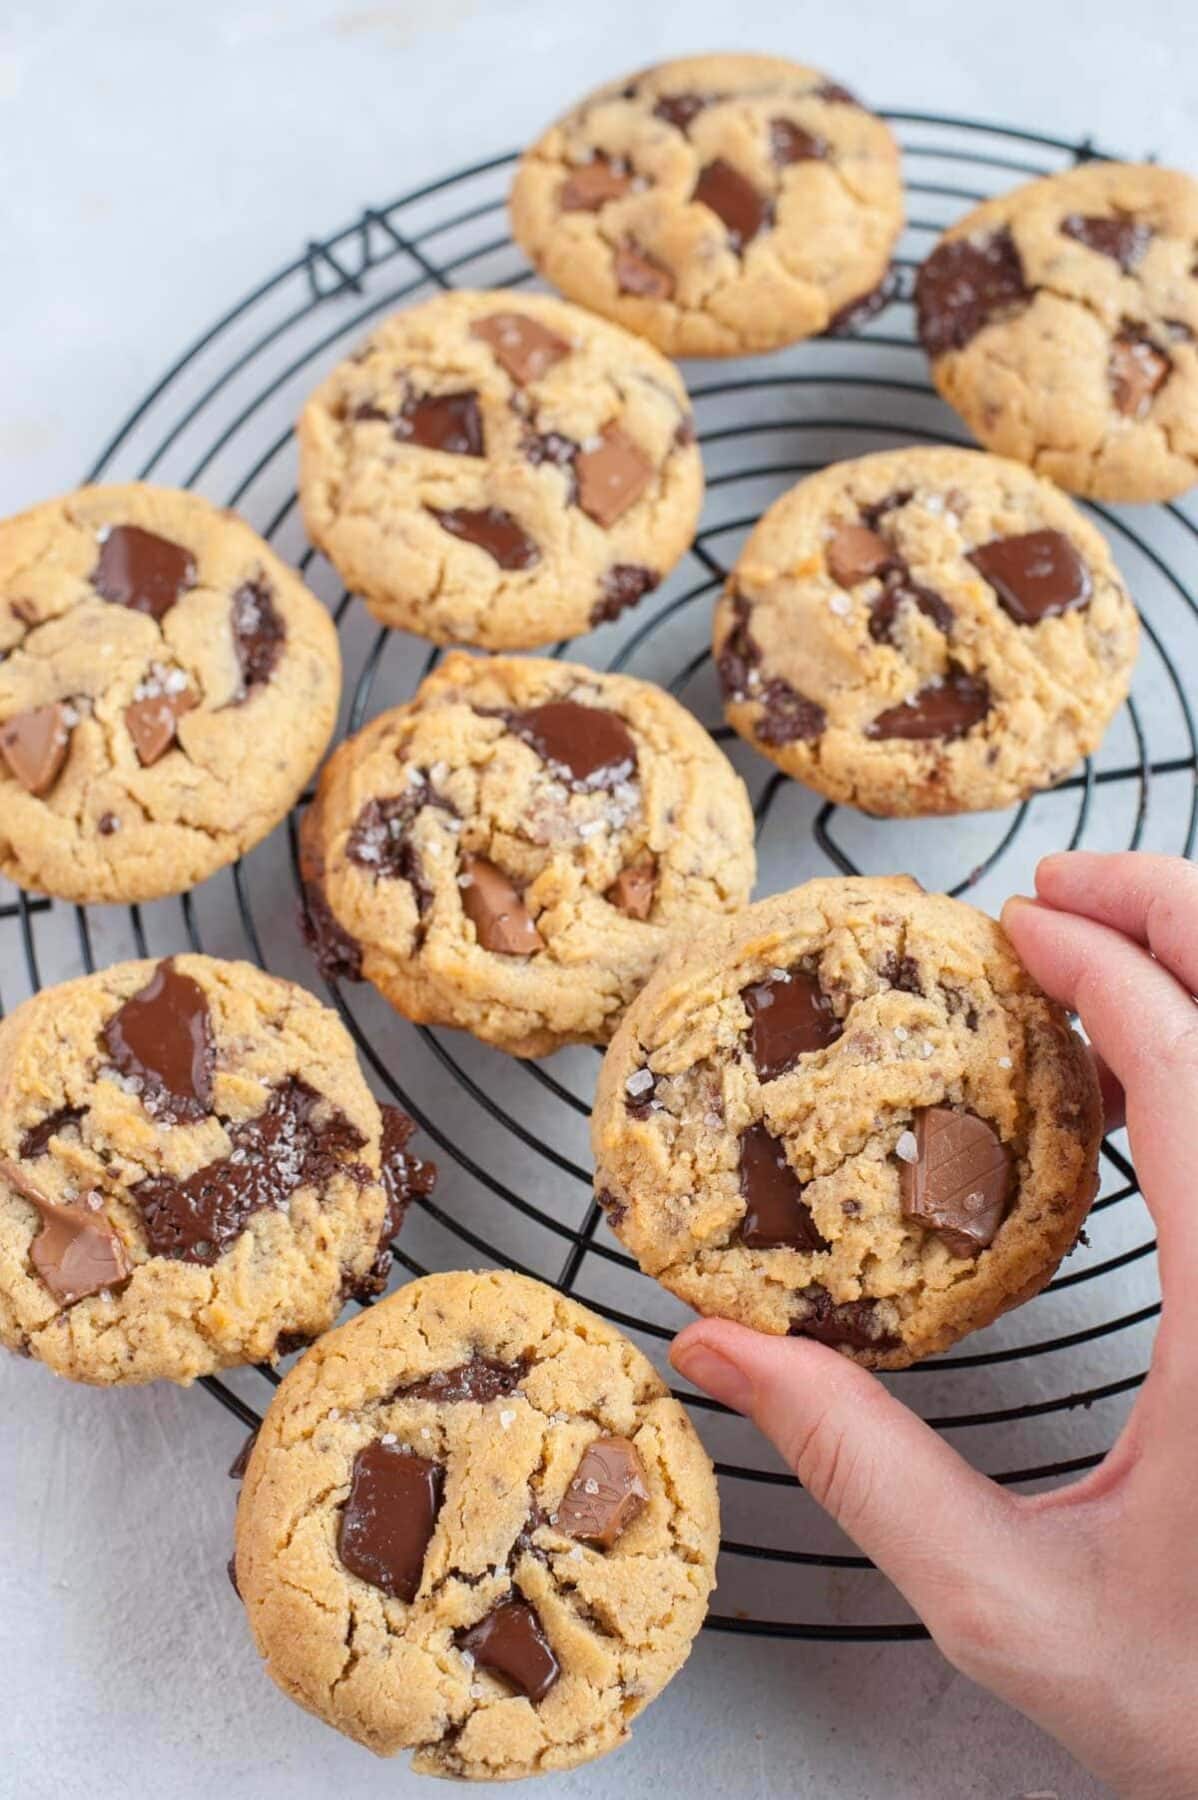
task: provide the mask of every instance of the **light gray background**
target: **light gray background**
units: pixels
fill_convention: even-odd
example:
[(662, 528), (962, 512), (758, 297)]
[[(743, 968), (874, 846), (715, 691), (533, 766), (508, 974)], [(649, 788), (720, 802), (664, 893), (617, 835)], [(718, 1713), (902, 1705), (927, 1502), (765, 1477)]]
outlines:
[[(429, 176), (523, 140), (574, 93), (624, 68), (702, 47), (768, 47), (827, 68), (880, 105), (937, 108), (1005, 120), (1198, 165), (1198, 109), (1193, 82), (1198, 15), (1167, 0), (1095, 0), (1085, 10), (1025, 0), (854, 4), (799, 11), (751, 0), (722, 5), (423, 3), (86, 0), (13, 6), (0, 10), (0, 145), (4, 169), (0, 358), (0, 505), (6, 511), (74, 483), (117, 421), (175, 353), (240, 293), (316, 235)], [(105, 1396), (71, 1389), (30, 1364), (0, 1364), (0, 1793), (35, 1800), (164, 1792), (178, 1800), (248, 1800), (277, 1790), (294, 1800), (351, 1790), (363, 1800), (418, 1791), (402, 1762), (383, 1766), (288, 1706), (261, 1675), (223, 1571), (234, 1495), (221, 1473), (242, 1434), (205, 1396), (166, 1389)], [(1050, 1742), (953, 1674), (927, 1646), (825, 1648), (708, 1637), (618, 1758), (555, 1782), (560, 1796), (786, 1794), (885, 1800), (1051, 1795), (1078, 1800), (1100, 1793)], [(787, 1541), (786, 1498), (772, 1513), (771, 1540)]]

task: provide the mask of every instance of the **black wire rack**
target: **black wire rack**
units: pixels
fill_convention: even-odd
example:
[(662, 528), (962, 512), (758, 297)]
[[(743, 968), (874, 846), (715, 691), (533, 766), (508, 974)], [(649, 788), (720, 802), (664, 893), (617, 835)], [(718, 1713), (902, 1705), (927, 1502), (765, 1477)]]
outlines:
[[(1198, 826), (1198, 740), (1182, 671), (1198, 669), (1198, 608), (1192, 591), (1198, 524), (1183, 505), (1136, 510), (1095, 509), (1142, 609), (1146, 640), (1133, 693), (1098, 755), (1056, 789), (1007, 813), (921, 823), (880, 821), (828, 804), (775, 772), (723, 727), (708, 646), (712, 602), (745, 533), (778, 492), (832, 459), (912, 442), (962, 442), (959, 424), (935, 397), (911, 328), (912, 275), (936, 235), (966, 207), (1017, 182), (1103, 155), (1092, 145), (970, 120), (895, 111), (886, 115), (902, 141), (911, 218), (899, 251), (895, 301), (857, 334), (811, 342), (775, 356), (688, 368), (708, 479), (708, 505), (691, 551), (667, 583), (629, 616), (553, 653), (658, 680), (708, 722), (754, 793), (763, 894), (823, 873), (912, 870), (926, 885), (994, 906), (1010, 891), (1028, 891), (1035, 860), (1048, 849), (1146, 847), (1190, 855)], [(452, 286), (521, 287), (533, 277), (507, 233), (504, 202), (514, 156), (501, 155), (423, 186), (307, 247), (212, 324), (171, 366), (105, 446), (89, 479), (148, 479), (191, 488), (241, 511), (331, 606), (348, 671), (342, 731), (408, 696), (440, 654), (413, 638), (378, 628), (304, 539), (296, 501), (292, 423), (307, 391), (386, 312)], [(547, 1279), (627, 1330), (656, 1360), (687, 1314), (623, 1255), (592, 1199), (586, 1128), (598, 1056), (585, 1048), (522, 1064), (456, 1034), (408, 1026), (367, 987), (328, 987), (377, 1088), (413, 1113), (442, 1169), (437, 1192), (409, 1216), (396, 1249), (398, 1278), (465, 1264), (503, 1264)], [(1008, 1486), (1053, 1485), (1100, 1462), (1145, 1374), (1159, 1302), (1152, 1232), (1121, 1137), (1103, 1144), (1103, 1184), (1085, 1244), (1044, 1294), (952, 1355), (885, 1379), (966, 1454)], [(925, 1635), (879, 1572), (847, 1545), (744, 1421), (685, 1391), (718, 1465), (726, 1530), (713, 1629), (802, 1639), (883, 1642)], [(298, 927), (297, 816), (248, 858), (180, 899), (131, 908), (77, 908), (0, 891), (0, 932), (8, 1005), (44, 984), (125, 957), (187, 948), (243, 958), (319, 987)], [(250, 1428), (280, 1375), (265, 1367), (205, 1380), (207, 1392)]]

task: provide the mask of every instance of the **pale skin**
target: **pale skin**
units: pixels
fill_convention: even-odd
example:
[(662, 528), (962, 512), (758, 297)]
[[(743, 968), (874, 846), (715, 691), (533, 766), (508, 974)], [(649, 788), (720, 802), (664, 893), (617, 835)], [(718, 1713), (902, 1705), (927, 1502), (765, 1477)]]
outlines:
[(1098, 1059), (1109, 1124), (1126, 1123), (1142, 1190), (1157, 1230), (1163, 1309), (1149, 1373), (1126, 1426), (1104, 1462), (1075, 1485), (1034, 1497), (1007, 1491), (974, 1470), (870, 1374), (817, 1342), (764, 1336), (726, 1320), (704, 1319), (683, 1330), (670, 1353), (678, 1370), (714, 1397), (753, 1418), (811, 1493), (902, 1591), (950, 1663), (1056, 1736), (1080, 1762), (1127, 1800), (1192, 1800), (1198, 1792), (1198, 1337), (1198, 1214), (1194, 1175), (1198, 1159), (1198, 866), (1164, 856), (1073, 853), (1049, 857), (1037, 869), (1035, 898), (1008, 901), (1002, 921), (1025, 966), (1049, 993), (1080, 1016)]

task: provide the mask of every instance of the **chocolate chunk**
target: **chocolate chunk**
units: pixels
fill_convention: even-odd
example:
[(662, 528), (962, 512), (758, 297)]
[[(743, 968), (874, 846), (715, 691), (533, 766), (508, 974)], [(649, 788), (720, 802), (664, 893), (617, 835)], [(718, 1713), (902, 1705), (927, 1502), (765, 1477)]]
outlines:
[(305, 814), (301, 825), (299, 845), (300, 878), (303, 896), (300, 912), (301, 930), (322, 974), (330, 981), (339, 979), (358, 980), (362, 978), (361, 946), (355, 938), (341, 926), (328, 901), (325, 888), (325, 863), (320, 838), (319, 810), (315, 805)]
[(528, 433), (522, 438), (521, 449), (526, 461), (534, 467), (549, 464), (562, 470), (567, 478), (567, 500), (569, 504), (578, 504), (578, 483), (576, 464), (581, 448), (576, 441), (560, 433), (551, 431), (543, 433)]
[(940, 740), (951, 741), (966, 734), (987, 715), (990, 707), (989, 687), (961, 669), (951, 665), (944, 679), (926, 685), (908, 700), (879, 714), (868, 727), (866, 734), (871, 739)]
[(971, 552), (968, 559), (994, 588), (1004, 610), (1017, 624), (1030, 625), (1087, 604), (1093, 592), (1089, 570), (1070, 539), (1062, 531), (1038, 530), (1029, 533), (994, 539)]
[(632, 175), (628, 167), (597, 152), (590, 161), (573, 169), (559, 191), (559, 205), (564, 212), (579, 211), (596, 212), (609, 202), (623, 197), (632, 187)]
[(444, 1468), (397, 1445), (377, 1439), (355, 1454), (349, 1495), (342, 1508), (338, 1529), (338, 1556), (346, 1570), (390, 1596), (411, 1603), (419, 1590), (427, 1549), (432, 1538), (443, 1497)]
[(115, 834), (121, 827), (119, 816), (111, 812), (102, 813), (97, 822), (97, 830), (100, 835), (107, 836)]
[(833, 82), (823, 82), (813, 90), (813, 96), (828, 103), (860, 106), (860, 102), (854, 94), (841, 84)]
[(380, 1109), (382, 1114), (381, 1177), (387, 1203), (376, 1256), (366, 1274), (345, 1280), (345, 1297), (365, 1302), (385, 1292), (393, 1261), (392, 1242), (397, 1237), (411, 1199), (430, 1194), (436, 1184), (436, 1166), (412, 1156), (405, 1147), (415, 1127), (413, 1121), (399, 1106), (383, 1105)]
[(485, 455), (483, 423), (477, 393), (471, 390), (437, 395), (412, 395), (407, 398), (393, 424), (393, 434), (398, 441), (451, 454), (478, 457)]
[(614, 1195), (608, 1190), (598, 1190), (595, 1196), (596, 1202), (605, 1215), (609, 1224), (616, 1229), (627, 1213), (627, 1206), (616, 1199)]
[(33, 1266), (55, 1300), (67, 1307), (90, 1295), (119, 1288), (131, 1278), (132, 1269), (122, 1241), (92, 1202), (100, 1197), (91, 1194), (70, 1205), (51, 1200), (12, 1162), (0, 1162), (0, 1177), (37, 1210), (43, 1226), (29, 1250)]
[(1132, 331), (1124, 331), (1112, 341), (1108, 371), (1109, 381), (1115, 407), (1123, 416), (1140, 419), (1147, 416), (1154, 396), (1168, 378), (1172, 368), (1171, 360), (1145, 337)]
[(605, 529), (609, 529), (641, 497), (654, 475), (654, 465), (635, 441), (613, 423), (604, 427), (595, 448), (582, 447), (574, 461), (578, 485), (578, 504), (589, 517)]
[(271, 1093), (263, 1112), (228, 1128), (229, 1152), (182, 1179), (160, 1174), (140, 1181), (129, 1192), (141, 1211), (150, 1253), (186, 1262), (211, 1265), (243, 1231), (254, 1212), (268, 1208), (286, 1212), (291, 1194), (303, 1187), (324, 1188), (338, 1172), (359, 1172), (361, 1166), (342, 1160), (363, 1146), (364, 1139), (348, 1119), (299, 1077), (290, 1076)]
[(93, 586), (106, 600), (149, 615), (159, 622), (185, 591), (195, 583), (195, 562), (188, 550), (139, 526), (113, 526), (102, 537), (99, 559), (90, 579)]
[(238, 1599), (243, 1599), (238, 1582), (236, 1567), (236, 1554), (230, 1556), (226, 1564), (226, 1571), (231, 1586)]
[(101, 1035), (108, 1054), (119, 1072), (136, 1085), (146, 1110), (163, 1123), (171, 1124), (205, 1118), (211, 1110), (215, 1051), (210, 1014), (204, 991), (196, 981), (177, 970), (173, 957), (159, 963), (150, 981), (109, 1019)]
[(45, 1153), (52, 1138), (79, 1124), (86, 1113), (86, 1108), (66, 1105), (57, 1109), (26, 1130), (19, 1142), (19, 1155), (22, 1160), (32, 1160)]
[(520, 312), (506, 311), (488, 315), (475, 321), (470, 328), (471, 335), (487, 343), (505, 371), (518, 386), (537, 381), (572, 351), (569, 343), (538, 320)]
[(913, 958), (891, 951), (886, 953), (879, 966), (879, 975), (892, 988), (912, 994), (922, 994), (923, 990), (918, 965)]
[(346, 841), (346, 855), (348, 860), (371, 871), (377, 878), (406, 881), (411, 887), (419, 918), (423, 919), (432, 905), (434, 894), (424, 874), (422, 863), (409, 835), (412, 823), (424, 805), (435, 804), (424, 778), (401, 794), (368, 800), (358, 815)]
[(124, 709), (123, 719), (142, 767), (153, 766), (175, 742), (178, 719), (197, 705), (196, 696), (185, 688), (175, 693), (160, 689), (135, 700)]
[(827, 1345), (882, 1351), (898, 1348), (900, 1340), (881, 1327), (875, 1300), (862, 1299), (836, 1304), (826, 1289), (814, 1284), (802, 1291), (809, 1309), (803, 1317), (791, 1322), (788, 1335), (809, 1337)]
[(741, 998), (750, 1017), (749, 1049), (760, 1080), (771, 1081), (795, 1066), (802, 1055), (825, 1047), (841, 1036), (842, 1027), (816, 978), (798, 966), (782, 974), (774, 974), (741, 990)]
[(242, 584), (232, 596), (231, 623), (234, 646), (241, 672), (242, 691), (237, 700), (243, 701), (257, 688), (265, 684), (273, 673), (286, 639), (286, 626), (274, 603), (270, 588), (264, 577)]
[(560, 1666), (536, 1613), (526, 1601), (513, 1599), (502, 1603), (477, 1624), (458, 1636), (459, 1647), (471, 1654), (478, 1665), (498, 1673), (514, 1688), (535, 1703), (545, 1698), (560, 1676)]
[(480, 947), (491, 952), (506, 955), (530, 955), (544, 948), (544, 942), (515, 887), (495, 864), (480, 856), (464, 853), (461, 859), (462, 874), (459, 883), (463, 910), (475, 927)]
[(768, 131), (770, 155), (776, 166), (783, 167), (802, 161), (821, 160), (826, 157), (828, 148), (826, 141), (785, 117), (775, 117), (769, 121)]
[(592, 626), (617, 619), (625, 610), (638, 602), (645, 594), (656, 587), (660, 578), (657, 572), (641, 565), (617, 564), (611, 566), (603, 575), (600, 586), (600, 598), (592, 609), (590, 620)]
[(617, 712), (562, 699), (504, 715), (510, 730), (528, 744), (557, 776), (578, 792), (609, 790), (633, 779), (637, 772), (637, 749), (629, 729)]
[(1063, 220), (1060, 228), (1063, 234), (1081, 243), (1092, 250), (1115, 261), (1125, 273), (1131, 273), (1141, 262), (1153, 235), (1150, 227), (1128, 214), (1110, 216), (1070, 214)]
[(1010, 232), (1005, 227), (980, 243), (960, 237), (939, 244), (920, 268), (915, 286), (919, 336), (926, 352), (933, 359), (950, 350), (960, 350), (996, 318), (1029, 303), (1033, 292), (1026, 286), (1020, 257)]
[(631, 239), (626, 239), (614, 252), (613, 267), (619, 292), (657, 299), (669, 299), (674, 293), (674, 276), (670, 270)]
[(657, 881), (657, 866), (654, 858), (624, 867), (605, 893), (605, 898), (614, 906), (631, 918), (642, 921), (649, 918), (655, 896)]
[(826, 1250), (830, 1247), (817, 1228), (809, 1208), (803, 1198), (803, 1188), (787, 1158), (784, 1144), (772, 1135), (765, 1124), (759, 1121), (740, 1135), (739, 1186), (746, 1203), (740, 1229), (740, 1240), (750, 1248), (790, 1247), (810, 1254)]
[(625, 1085), (625, 1108), (630, 1117), (640, 1120), (647, 1119), (654, 1110), (661, 1110), (656, 1098), (658, 1077), (648, 1066), (643, 1066), (627, 1078)]
[(875, 286), (845, 303), (832, 314), (822, 333), (823, 337), (837, 337), (851, 334), (882, 312), (899, 294), (901, 281), (898, 269), (892, 264)]
[(849, 589), (873, 577), (880, 575), (895, 563), (895, 553), (886, 540), (867, 526), (849, 523), (840, 526), (825, 547), (825, 559), (829, 573), (840, 586)]
[(555, 1526), (568, 1536), (609, 1549), (644, 1510), (650, 1498), (644, 1468), (636, 1446), (624, 1436), (606, 1436), (595, 1439), (586, 1449), (557, 1509)]
[(701, 170), (691, 198), (715, 213), (727, 230), (730, 247), (738, 254), (763, 229), (772, 223), (772, 205), (743, 174), (722, 158), (717, 158)]
[(990, 1125), (974, 1114), (943, 1107), (920, 1109), (914, 1117), (915, 1160), (900, 1159), (900, 1190), (902, 1213), (907, 1220), (938, 1233), (953, 1256), (973, 1257), (992, 1242), (1004, 1217), (1011, 1186), (1012, 1156)]
[(762, 679), (757, 671), (762, 654), (749, 629), (749, 603), (742, 594), (733, 594), (734, 626), (724, 643), (717, 661), (717, 673), (725, 698), (734, 702), (758, 701), (763, 710), (753, 727), (755, 736), (763, 743), (775, 744), (814, 739), (821, 735), (826, 723), (824, 709), (800, 693), (781, 677)]
[(228, 1469), (229, 1479), (240, 1481), (244, 1479), (252, 1452), (256, 1443), (259, 1427), (256, 1427), (249, 1432)]
[(909, 504), (914, 497), (913, 490), (895, 490), (877, 501), (862, 505), (860, 509), (863, 520), (872, 528), (876, 529), (882, 519), (895, 510), (899, 510)]
[(896, 645), (898, 622), (904, 605), (914, 606), (920, 614), (928, 619), (946, 636), (951, 636), (955, 620), (952, 608), (935, 592), (913, 582), (903, 567), (893, 571), (886, 577), (883, 591), (871, 605), (869, 623), (870, 636), (876, 641)]
[(521, 571), (534, 567), (540, 560), (540, 550), (512, 515), (499, 507), (490, 506), (479, 509), (457, 508), (448, 509), (427, 508), (443, 529), (458, 538), (475, 545), (492, 557), (502, 570)]
[(698, 114), (716, 101), (717, 96), (694, 93), (681, 93), (673, 95), (664, 95), (658, 98), (652, 109), (652, 114), (686, 135), (692, 121)]
[(11, 716), (0, 728), (0, 755), (14, 778), (31, 794), (39, 798), (51, 790), (66, 761), (71, 735), (68, 709), (60, 701)]
[(516, 1391), (528, 1372), (529, 1364), (527, 1358), (507, 1363), (475, 1353), (469, 1361), (447, 1370), (436, 1371), (413, 1382), (395, 1389), (391, 1397), (451, 1403), (487, 1404), (497, 1398), (508, 1397)]

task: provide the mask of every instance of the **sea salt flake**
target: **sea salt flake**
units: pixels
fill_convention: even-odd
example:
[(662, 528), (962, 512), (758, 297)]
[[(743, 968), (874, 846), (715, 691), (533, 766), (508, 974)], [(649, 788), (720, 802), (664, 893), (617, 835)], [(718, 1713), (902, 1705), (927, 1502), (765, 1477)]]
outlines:
[(515, 1411), (505, 1409), (500, 1412), (500, 1423), (503, 1430), (507, 1431), (515, 1421), (517, 1415)]
[(599, 1492), (599, 1483), (593, 1478), (587, 1478), (583, 1483), (584, 1491), (591, 1496), (596, 1496)]
[(997, 1059), (999, 1067), (1005, 1070), (1011, 1069), (1013, 1065), (1012, 1060), (1009, 1056), (1002, 1056)]
[(909, 1036), (907, 1029), (901, 1026), (896, 1026), (893, 1030), (893, 1034), (896, 1040), (902, 1042), (907, 1040)]
[(896, 1155), (902, 1160), (908, 1163), (915, 1163), (918, 1155), (916, 1138), (914, 1132), (908, 1129), (903, 1131), (898, 1138), (895, 1148)]
[(926, 1059), (931, 1057), (934, 1053), (935, 1047), (931, 1042), (925, 1041), (921, 1046), (921, 1055)]
[(829, 597), (828, 602), (829, 609), (833, 614), (844, 617), (852, 612), (852, 601), (848, 595), (837, 591)]
[(387, 1432), (382, 1435), (380, 1442), (385, 1446), (394, 1446), (398, 1441), (397, 1435), (392, 1432)]
[(625, 1086), (627, 1092), (635, 1097), (648, 1091), (653, 1087), (655, 1078), (652, 1072), (647, 1067), (636, 1071), (626, 1079)]

